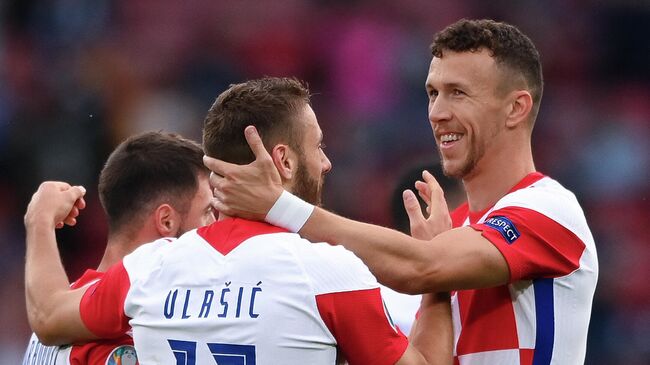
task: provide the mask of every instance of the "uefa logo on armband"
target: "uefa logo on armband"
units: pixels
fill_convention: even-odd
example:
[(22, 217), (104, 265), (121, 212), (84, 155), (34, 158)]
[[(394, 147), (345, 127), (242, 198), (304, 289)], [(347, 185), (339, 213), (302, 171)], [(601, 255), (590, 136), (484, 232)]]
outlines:
[(115, 348), (107, 358), (106, 365), (137, 365), (137, 357), (136, 352), (134, 347), (129, 345), (123, 345)]

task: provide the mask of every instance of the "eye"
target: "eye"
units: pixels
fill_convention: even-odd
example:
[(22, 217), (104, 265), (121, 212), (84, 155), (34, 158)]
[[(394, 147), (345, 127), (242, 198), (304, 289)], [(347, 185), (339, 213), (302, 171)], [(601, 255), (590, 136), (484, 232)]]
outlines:
[(452, 93), (454, 96), (458, 96), (465, 95), (465, 94), (462, 90), (458, 89), (453, 89)]
[(429, 89), (428, 88), (427, 93), (430, 98), (432, 97), (434, 97), (438, 96), (438, 91), (434, 89)]

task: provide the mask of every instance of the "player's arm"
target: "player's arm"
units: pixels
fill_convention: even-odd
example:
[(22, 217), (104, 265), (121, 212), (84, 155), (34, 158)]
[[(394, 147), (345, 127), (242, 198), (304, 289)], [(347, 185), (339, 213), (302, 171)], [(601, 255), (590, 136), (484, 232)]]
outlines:
[(450, 297), (448, 293), (437, 293), (435, 294), (424, 294), (419, 312), (419, 317), (416, 324), (412, 328), (409, 338), (410, 343), (406, 351), (397, 363), (397, 365), (418, 364), (440, 365), (453, 363), (453, 329), (451, 315)]
[(321, 209), (317, 207), (299, 234), (311, 239), (338, 243), (352, 251), (363, 260), (380, 282), (399, 291), (414, 294), (472, 288), (488, 287), (506, 283), (509, 278), (509, 271), (506, 261), (496, 247), (472, 228), (457, 228), (442, 233), (429, 241), (420, 241), (396, 231), (347, 219)]
[(61, 182), (44, 182), (37, 190), (28, 206), (25, 217), (26, 235), (25, 291), (28, 319), (31, 327), (45, 345), (61, 345), (84, 339), (92, 340), (96, 337), (84, 326), (79, 313), (79, 304), (85, 289), (70, 290), (68, 279), (60, 259), (54, 228), (61, 228), (63, 224), (74, 225), (80, 209), (86, 207), (83, 198), (85, 191), (82, 187), (71, 186)]
[[(453, 329), (451, 313), (450, 296), (448, 292), (423, 294), (418, 314), (418, 318), (414, 321), (409, 335), (410, 345), (398, 364), (419, 363), (423, 362), (427, 364), (453, 364)], [(428, 182), (417, 181), (415, 185), (420, 195), (427, 204), (427, 212), (432, 213), (432, 207), (439, 206), (439, 210), (433, 209), (433, 214), (429, 214), (428, 218), (424, 217), (420, 205), (412, 192), (407, 190), (403, 195), (404, 206), (409, 219), (411, 237), (424, 240), (428, 240), (451, 228), (451, 222), (448, 214), (444, 214), (447, 208), (442, 191), (437, 185), (432, 182), (430, 175), (424, 174), (423, 179)]]
[[(214, 207), (225, 214), (259, 220), (264, 220), (271, 209), (280, 208), (279, 220), (270, 222), (288, 228), (295, 228), (295, 217), (308, 218), (300, 230), (301, 235), (313, 241), (322, 241), (340, 244), (352, 251), (363, 260), (380, 282), (399, 291), (410, 293), (437, 292), (468, 288), (489, 287), (506, 283), (509, 278), (509, 269), (506, 261), (498, 249), (478, 232), (471, 228), (458, 228), (442, 233), (427, 241), (418, 240), (394, 230), (348, 219), (316, 207), (311, 214), (304, 215), (304, 209), (286, 209), (276, 202), (281, 195), (287, 196), (282, 189), (279, 176), (255, 129), (249, 126), (246, 130), (246, 137), (256, 157), (255, 161), (248, 165), (237, 165), (206, 157), (203, 162), (216, 174), (211, 175), (211, 183), (215, 191)], [(433, 203), (431, 207), (430, 223), (447, 214), (445, 207)], [(427, 182), (431, 187), (431, 197), (443, 198), (442, 191), (431, 175)], [(290, 223), (285, 225), (281, 219), (289, 216)]]

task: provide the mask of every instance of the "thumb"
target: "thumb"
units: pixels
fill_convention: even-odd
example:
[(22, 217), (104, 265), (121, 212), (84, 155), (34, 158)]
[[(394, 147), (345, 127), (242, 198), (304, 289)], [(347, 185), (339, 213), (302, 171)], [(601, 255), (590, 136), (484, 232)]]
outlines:
[(252, 125), (245, 128), (245, 137), (252, 151), (257, 159), (263, 158), (267, 159), (271, 159), (271, 158), (263, 143), (263, 142), (256, 128)]

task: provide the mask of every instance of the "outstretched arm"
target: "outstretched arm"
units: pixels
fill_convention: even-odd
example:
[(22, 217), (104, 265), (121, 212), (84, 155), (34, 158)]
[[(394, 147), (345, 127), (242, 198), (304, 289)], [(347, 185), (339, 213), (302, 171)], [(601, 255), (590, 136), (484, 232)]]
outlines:
[[(313, 241), (322, 241), (340, 244), (352, 251), (363, 260), (380, 282), (399, 291), (411, 293), (423, 293), (495, 286), (506, 283), (509, 278), (509, 268), (499, 250), (478, 232), (469, 227), (453, 229), (442, 233), (427, 241), (418, 240), (394, 230), (350, 220), (316, 207), (300, 231), (301, 235)], [(246, 137), (256, 157), (255, 161), (248, 165), (237, 165), (206, 157), (203, 162), (215, 173), (210, 177), (215, 196), (214, 207), (225, 214), (259, 220), (265, 219), (278, 198), (283, 192), (279, 176), (254, 127), (246, 127)], [(444, 200), (442, 191), (432, 176), (427, 182), (433, 198)], [(446, 214), (446, 206), (442, 208), (434, 202), (430, 210), (434, 221)], [(277, 220), (272, 220), (274, 224), (279, 224)]]
[(85, 327), (79, 315), (79, 303), (85, 289), (70, 290), (68, 279), (60, 259), (54, 228), (61, 228), (64, 224), (75, 225), (79, 210), (85, 207), (84, 195), (86, 189), (61, 182), (44, 182), (33, 196), (24, 218), (26, 230), (25, 292), (28, 318), (30, 325), (41, 341), (47, 345), (58, 345), (70, 343), (78, 340), (96, 338)]

